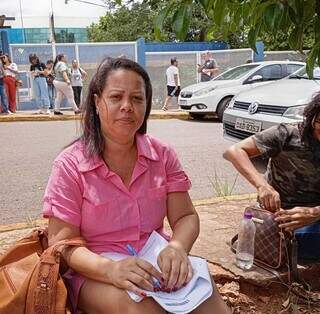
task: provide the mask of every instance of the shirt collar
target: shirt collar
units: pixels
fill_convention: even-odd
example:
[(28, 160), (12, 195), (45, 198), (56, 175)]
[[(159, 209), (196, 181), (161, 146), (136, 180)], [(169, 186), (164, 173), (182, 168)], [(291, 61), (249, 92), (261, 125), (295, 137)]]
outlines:
[(136, 137), (136, 141), (138, 153), (138, 159), (141, 155), (142, 156), (149, 159), (154, 161), (158, 161), (159, 160), (159, 156), (153, 145), (151, 140), (150, 137), (144, 134), (137, 134)]
[[(154, 161), (158, 161), (159, 160), (159, 156), (154, 147), (152, 143), (150, 138), (146, 135), (142, 134), (137, 134), (136, 137), (136, 142), (138, 154), (138, 160), (140, 156), (141, 156)], [(87, 157), (85, 153), (83, 153), (79, 161), (79, 171), (83, 172), (87, 172), (95, 169), (103, 165), (105, 166), (105, 162), (104, 161), (100, 156), (96, 155), (90, 158)]]

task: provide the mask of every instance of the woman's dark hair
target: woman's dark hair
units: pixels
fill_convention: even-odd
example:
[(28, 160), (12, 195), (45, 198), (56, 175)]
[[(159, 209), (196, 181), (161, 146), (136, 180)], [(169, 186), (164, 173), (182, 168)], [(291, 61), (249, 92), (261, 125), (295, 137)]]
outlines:
[(313, 139), (314, 119), (315, 121), (316, 117), (320, 114), (320, 92), (317, 92), (312, 99), (305, 108), (304, 110), (303, 117), (303, 122), (299, 124), (299, 126), (301, 137), (301, 141), (307, 145), (311, 143)]
[(62, 54), (58, 54), (55, 59), (53, 66), (54, 69), (56, 65), (56, 64), (62, 60), (62, 58), (66, 55)]
[(30, 54), (29, 57), (29, 61), (31, 64), (33, 60), (36, 60), (38, 64), (39, 63), (40, 63), (38, 56), (35, 54)]
[(82, 125), (83, 131), (81, 138), (84, 142), (86, 146), (87, 153), (89, 156), (96, 155), (102, 156), (105, 145), (104, 139), (102, 133), (99, 117), (96, 111), (95, 102), (95, 95), (100, 97), (104, 89), (109, 76), (113, 71), (122, 70), (127, 70), (132, 71), (141, 76), (145, 83), (146, 105), (146, 111), (142, 125), (137, 132), (141, 134), (145, 134), (147, 129), (147, 120), (151, 111), (152, 101), (152, 85), (148, 74), (139, 64), (131, 60), (123, 58), (105, 58), (100, 64), (93, 77), (90, 82), (86, 98), (82, 107), (83, 113)]
[(11, 62), (12, 64), (12, 61), (9, 55), (9, 54), (6, 53), (4, 56), (6, 56), (10, 64)]

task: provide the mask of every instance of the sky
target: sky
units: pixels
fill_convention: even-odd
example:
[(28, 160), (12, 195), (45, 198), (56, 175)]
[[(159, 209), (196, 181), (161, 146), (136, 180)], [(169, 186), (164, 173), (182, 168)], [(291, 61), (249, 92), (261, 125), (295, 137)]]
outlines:
[[(17, 20), (14, 22), (6, 22), (6, 25), (10, 25), (13, 27), (21, 27), (21, 19), (19, 3), (21, 1), (22, 7), (22, 12), (24, 27), (38, 27), (42, 24), (47, 22), (49, 14), (51, 11), (51, 0), (4, 0), (0, 0), (0, 15), (3, 14), (7, 16), (14, 16)], [(56, 18), (56, 23), (68, 23), (64, 26), (75, 26), (82, 27), (87, 26), (92, 22), (97, 21), (100, 16), (104, 15), (107, 9), (105, 8), (84, 3), (80, 3), (73, 0), (69, 0), (67, 5), (64, 0), (52, 0), (54, 14)], [(98, 4), (103, 4), (103, 0), (86, 0)], [(55, 25), (58, 27), (64, 25)], [(47, 25), (43, 25), (43, 27), (47, 27)]]

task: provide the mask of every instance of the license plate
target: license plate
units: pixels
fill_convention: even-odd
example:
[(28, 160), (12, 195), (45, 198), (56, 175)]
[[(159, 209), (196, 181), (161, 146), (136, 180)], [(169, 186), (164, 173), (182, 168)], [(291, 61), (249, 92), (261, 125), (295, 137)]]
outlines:
[(187, 104), (187, 100), (184, 100), (180, 99), (179, 104), (180, 105), (186, 105)]
[(241, 118), (237, 118), (236, 121), (235, 125), (235, 129), (242, 130), (251, 133), (256, 133), (261, 131), (262, 122), (260, 122), (252, 120), (246, 120)]

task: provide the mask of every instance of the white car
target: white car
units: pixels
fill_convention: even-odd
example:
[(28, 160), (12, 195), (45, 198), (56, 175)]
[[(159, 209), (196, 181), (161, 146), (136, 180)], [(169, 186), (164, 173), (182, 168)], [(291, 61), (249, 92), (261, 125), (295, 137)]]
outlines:
[(266, 129), (274, 125), (281, 123), (289, 123), (301, 121), (304, 108), (316, 92), (320, 92), (320, 68), (315, 68), (313, 74), (313, 79), (308, 78), (304, 67), (297, 72), (284, 79), (272, 83), (265, 86), (258, 87), (252, 90), (243, 92), (234, 97), (229, 104), (228, 108), (224, 111), (223, 119), (224, 137), (233, 141), (238, 141), (248, 137), (255, 133)]
[(222, 121), (223, 113), (233, 96), (242, 91), (247, 90), (266, 83), (283, 78), (295, 72), (306, 64), (306, 63), (289, 61), (266, 61), (241, 65), (224, 72), (212, 80), (207, 82), (203, 82), (183, 88), (178, 99), (179, 106), (183, 111), (187, 111), (194, 118), (201, 118), (207, 114), (211, 114), (216, 113), (220, 121)]

